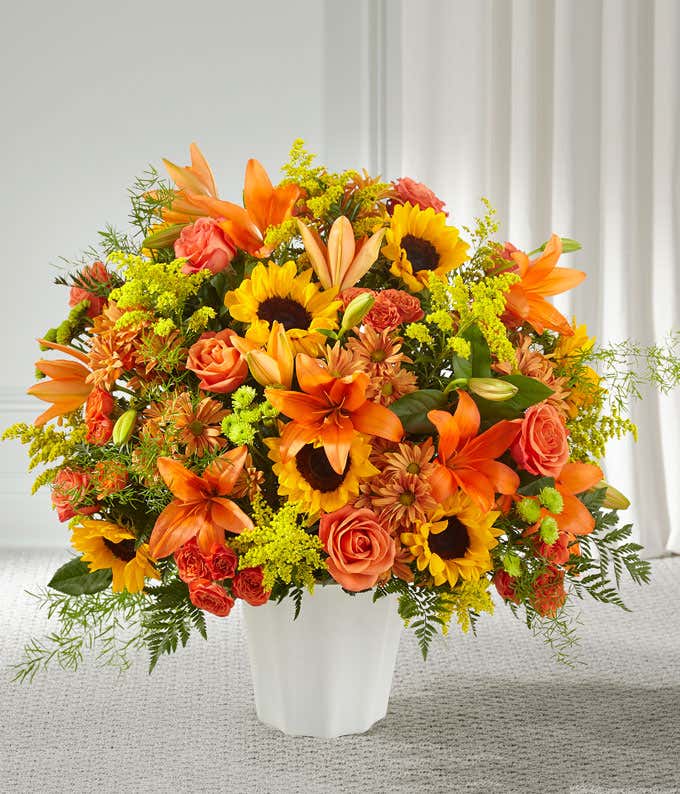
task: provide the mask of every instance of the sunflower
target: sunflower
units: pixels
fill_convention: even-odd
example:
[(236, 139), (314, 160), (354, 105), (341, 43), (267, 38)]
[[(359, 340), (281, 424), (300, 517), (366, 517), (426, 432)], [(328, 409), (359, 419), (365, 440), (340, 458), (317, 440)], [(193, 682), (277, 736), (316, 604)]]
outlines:
[(369, 462), (371, 447), (361, 435), (356, 434), (352, 442), (344, 471), (341, 475), (333, 469), (322, 446), (306, 445), (287, 461), (282, 461), (279, 438), (266, 439), (265, 443), (269, 446), (269, 458), (274, 462), (273, 469), (279, 480), (279, 494), (300, 505), (310, 514), (316, 514), (322, 511), (331, 512), (344, 506), (359, 494), (359, 482), (377, 474), (379, 470)]
[(489, 552), (497, 543), (496, 538), (501, 532), (492, 526), (501, 513), (493, 511), (483, 512), (464, 492), (460, 491), (436, 511), (430, 521), (421, 523), (413, 532), (401, 533), (401, 541), (415, 558), (418, 570), (422, 571), (428, 568), (437, 586), (447, 581), (452, 589), (459, 580), (478, 581), (484, 572), (492, 570), (492, 563)]
[(463, 263), (467, 258), (468, 243), (460, 239), (458, 229), (446, 225), (446, 216), (442, 213), (437, 213), (431, 208), (424, 210), (408, 203), (395, 207), (390, 226), (385, 235), (386, 244), (381, 251), (387, 259), (392, 261), (390, 272), (403, 281), (412, 292), (419, 292), (427, 285), (429, 272), (443, 276)]
[(104, 520), (82, 518), (79, 524), (74, 526), (71, 541), (74, 548), (82, 553), (82, 559), (89, 564), (89, 570), (112, 569), (112, 592), (119, 592), (124, 589), (132, 593), (143, 590), (145, 578), (161, 579), (159, 573), (153, 566), (148, 545), (144, 543), (135, 548), (135, 536), (125, 528)]
[(335, 330), (337, 326), (337, 314), (342, 302), (335, 300), (336, 290), (321, 291), (318, 285), (310, 282), (312, 270), (306, 270), (298, 275), (295, 262), (290, 261), (280, 267), (271, 261), (268, 265), (260, 264), (256, 266), (249, 279), (244, 280), (238, 288), (225, 294), (225, 303), (234, 319), (249, 324), (246, 334), (247, 339), (260, 346), (265, 346), (269, 338), (271, 325), (275, 321), (281, 323), (296, 352), (304, 352), (315, 356), (326, 342), (326, 337), (319, 330)]

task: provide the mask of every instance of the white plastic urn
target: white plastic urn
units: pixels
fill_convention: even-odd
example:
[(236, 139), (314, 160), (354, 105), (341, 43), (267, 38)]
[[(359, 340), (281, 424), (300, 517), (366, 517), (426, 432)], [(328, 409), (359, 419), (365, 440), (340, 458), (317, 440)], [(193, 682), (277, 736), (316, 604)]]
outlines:
[(256, 607), (242, 603), (253, 682), (256, 712), (260, 721), (289, 735), (328, 738), (365, 732), (386, 715), (403, 623), (397, 612), (397, 596), (389, 595), (374, 602), (372, 590), (350, 596), (337, 584), (315, 585), (313, 595), (305, 590), (299, 616), (295, 621), (293, 602), (287, 598), (280, 603), (272, 602)]

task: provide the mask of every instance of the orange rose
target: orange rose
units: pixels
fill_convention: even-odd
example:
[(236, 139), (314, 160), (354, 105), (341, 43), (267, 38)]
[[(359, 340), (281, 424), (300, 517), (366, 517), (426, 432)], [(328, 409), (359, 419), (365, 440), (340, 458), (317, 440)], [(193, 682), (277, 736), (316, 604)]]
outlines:
[(267, 602), (272, 592), (262, 588), (263, 572), (261, 567), (253, 567), (251, 568), (246, 568), (238, 572), (234, 578), (232, 586), (233, 594), (237, 597), (242, 599), (252, 606), (259, 606)]
[(233, 338), (237, 336), (233, 330), (226, 329), (217, 333), (204, 333), (196, 343), (190, 348), (186, 368), (196, 374), (200, 379), (199, 387), (205, 390), (220, 393), (230, 393), (240, 386), (246, 379), (248, 375), (248, 367), (245, 359), (232, 343)]
[(128, 483), (128, 474), (127, 470), (123, 464), (115, 461), (103, 461), (96, 464), (94, 468), (94, 473), (93, 482), (98, 498), (103, 498), (119, 492), (125, 488)]
[(521, 430), (510, 450), (513, 457), (519, 467), (533, 474), (554, 477), (558, 476), (569, 457), (566, 425), (562, 417), (555, 407), (547, 403), (540, 403), (527, 409), (521, 426)]
[(509, 574), (503, 569), (498, 569), (494, 575), (493, 581), (497, 591), (502, 598), (515, 603), (519, 603), (519, 599), (515, 590), (516, 579)]
[(537, 553), (546, 559), (557, 564), (562, 564), (566, 563), (571, 555), (571, 551), (569, 544), (572, 538), (569, 534), (564, 532), (559, 534), (557, 540), (551, 545), (545, 543), (538, 538), (535, 543)]
[(86, 441), (91, 444), (102, 446), (106, 444), (112, 436), (114, 424), (112, 420), (106, 417), (101, 417), (97, 419), (86, 421), (87, 428)]
[(189, 593), (191, 602), (198, 608), (216, 615), (220, 617), (224, 617), (228, 616), (234, 604), (234, 600), (225, 590), (222, 586), (202, 578), (198, 578), (189, 582)]
[(191, 274), (207, 268), (215, 275), (228, 267), (236, 253), (236, 249), (229, 237), (225, 234), (217, 221), (211, 218), (201, 217), (191, 224), (183, 228), (179, 238), (175, 241), (174, 248), (176, 256), (188, 259), (182, 267), (182, 273)]
[(392, 204), (402, 204), (408, 202), (414, 206), (419, 206), (423, 211), (431, 207), (438, 213), (443, 211), (445, 215), (449, 215), (444, 210), (445, 203), (427, 186), (408, 177), (404, 177), (397, 180), (393, 183), (393, 189), (394, 197), (391, 201)]
[(108, 292), (112, 288), (111, 275), (105, 266), (100, 260), (90, 266), (86, 266), (81, 272), (79, 281), (83, 286), (73, 286), (70, 291), (69, 304), (72, 308), (84, 300), (88, 300), (90, 304), (87, 313), (90, 318), (98, 317), (108, 299), (92, 291), (98, 288), (105, 288)]
[(238, 563), (238, 558), (233, 549), (225, 544), (213, 544), (210, 555), (206, 560), (211, 579), (218, 580), (231, 579), (235, 575)]
[(328, 555), (327, 566), (332, 577), (347, 590), (356, 591), (366, 590), (374, 586), (381, 575), (393, 565), (396, 551), (394, 539), (380, 522), (377, 515), (368, 508), (357, 509), (348, 505), (340, 509), (322, 516), (319, 527), (319, 537)]
[(66, 466), (58, 472), (52, 484), (51, 500), (57, 511), (59, 520), (63, 522), (73, 518), (76, 514), (89, 515), (98, 511), (98, 506), (92, 503), (91, 481), (87, 472), (74, 470)]
[(87, 398), (85, 412), (85, 416), (86, 420), (91, 420), (103, 417), (110, 417), (114, 408), (114, 400), (110, 393), (96, 386)]
[(175, 562), (177, 566), (180, 579), (188, 584), (195, 579), (206, 580), (210, 580), (212, 577), (206, 560), (199, 550), (196, 540), (192, 538), (178, 549), (174, 554)]
[(564, 604), (566, 599), (566, 593), (564, 589), (564, 572), (558, 568), (551, 565), (546, 572), (538, 576), (533, 585), (534, 590), (531, 601), (538, 614), (542, 616), (554, 617), (558, 611)]

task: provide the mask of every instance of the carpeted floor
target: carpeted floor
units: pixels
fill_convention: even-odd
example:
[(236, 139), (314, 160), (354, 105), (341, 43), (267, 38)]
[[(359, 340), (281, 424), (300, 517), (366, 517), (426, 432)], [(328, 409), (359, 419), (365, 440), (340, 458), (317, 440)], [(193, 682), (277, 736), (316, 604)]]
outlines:
[(655, 560), (653, 585), (647, 588), (626, 587), (624, 593), (633, 613), (583, 601), (580, 656), (587, 664), (573, 669), (555, 665), (547, 648), (502, 607), (493, 618), (481, 619), (477, 639), (456, 632), (433, 646), (428, 663), (423, 663), (412, 634), (403, 634), (388, 717), (365, 735), (329, 740), (289, 738), (256, 722), (248, 664), (238, 610), (225, 620), (210, 620), (208, 644), (197, 637), (173, 658), (164, 657), (150, 678), (143, 657), (125, 676), (89, 665), (77, 675), (56, 669), (41, 676), (31, 686), (12, 684), (5, 666), (18, 660), (25, 641), (47, 629), (45, 618), (22, 591), (43, 585), (63, 558), (54, 552), (0, 551), (0, 615), (1, 657), (0, 792), (125, 792), (305, 792), (541, 792), (552, 793), (680, 792), (680, 558)]

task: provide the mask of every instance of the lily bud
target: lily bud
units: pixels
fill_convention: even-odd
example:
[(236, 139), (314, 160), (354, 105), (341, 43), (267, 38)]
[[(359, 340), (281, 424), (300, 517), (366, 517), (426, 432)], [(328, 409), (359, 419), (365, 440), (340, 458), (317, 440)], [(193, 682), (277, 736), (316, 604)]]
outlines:
[(114, 426), (112, 434), (112, 441), (116, 444), (121, 445), (127, 443), (131, 437), (135, 426), (137, 415), (137, 411), (133, 409), (129, 409), (119, 417)]
[(478, 396), (490, 401), (504, 401), (510, 399), (516, 395), (518, 391), (518, 387), (511, 383), (497, 378), (479, 378), (473, 377), (468, 380), (468, 385), (469, 391)]
[(359, 324), (375, 303), (375, 296), (370, 293), (359, 293), (348, 305), (344, 313), (340, 331), (340, 335), (342, 335)]
[(246, 354), (246, 361), (252, 376), (261, 386), (269, 386), (276, 385), (281, 383), (281, 376), (280, 369), (275, 359), (262, 350), (253, 350)]
[(601, 480), (595, 487), (595, 491), (606, 487), (606, 492), (602, 507), (615, 510), (622, 510), (627, 509), (630, 505), (630, 500), (619, 491), (604, 480)]

